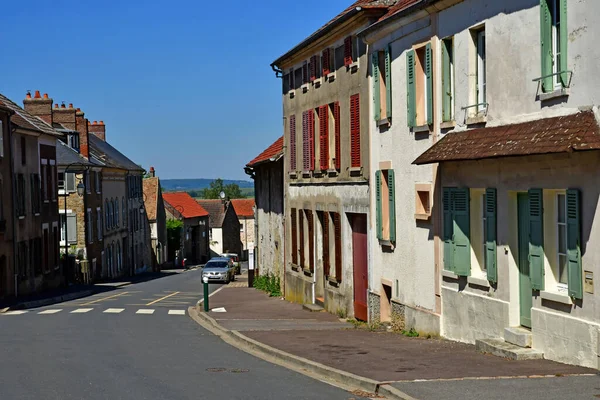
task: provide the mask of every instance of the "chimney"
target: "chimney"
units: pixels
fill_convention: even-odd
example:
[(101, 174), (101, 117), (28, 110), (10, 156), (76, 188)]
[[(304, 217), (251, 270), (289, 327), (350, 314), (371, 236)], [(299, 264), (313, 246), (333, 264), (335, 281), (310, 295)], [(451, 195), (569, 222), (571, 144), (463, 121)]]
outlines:
[(67, 129), (76, 130), (76, 110), (73, 106), (73, 104), (69, 104), (68, 108), (63, 102), (60, 107), (55, 106), (52, 110), (52, 119), (54, 123), (59, 123)]
[(31, 93), (27, 92), (26, 98), (23, 100), (24, 108), (27, 112), (35, 116), (39, 117), (51, 126), (53, 122), (52, 107), (53, 100), (45, 93), (42, 98), (39, 90), (36, 90), (33, 98), (31, 97)]
[(92, 123), (88, 125), (89, 133), (93, 134), (97, 137), (106, 142), (105, 125), (103, 121), (96, 122), (98, 121), (93, 121)]
[(155, 171), (154, 167), (151, 166), (149, 171), (149, 175), (152, 177), (155, 177)]
[(80, 154), (84, 157), (89, 160), (89, 142), (88, 121), (84, 116), (84, 112), (80, 108), (76, 108), (76, 129), (79, 133), (80, 149)]

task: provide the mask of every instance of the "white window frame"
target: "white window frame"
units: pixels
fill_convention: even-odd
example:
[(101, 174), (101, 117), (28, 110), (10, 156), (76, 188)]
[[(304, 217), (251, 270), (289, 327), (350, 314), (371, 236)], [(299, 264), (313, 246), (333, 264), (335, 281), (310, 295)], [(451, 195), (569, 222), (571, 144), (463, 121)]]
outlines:
[(477, 94), (478, 111), (485, 111), (487, 107), (485, 105), (487, 97), (486, 86), (486, 57), (485, 34), (485, 27), (476, 32), (477, 37), (476, 44), (477, 70), (476, 90)]
[[(554, 273), (557, 286), (560, 290), (568, 290), (568, 272), (565, 283), (560, 283), (561, 274), (560, 265), (561, 265), (560, 261), (561, 257), (564, 257), (565, 261), (564, 267), (566, 272), (568, 267), (567, 250), (567, 228), (568, 230), (567, 221), (567, 206), (566, 191), (558, 191), (555, 196), (555, 210), (556, 246), (556, 264)], [(559, 230), (562, 225), (564, 228), (564, 245), (565, 253), (560, 253), (560, 239)], [(560, 222), (559, 197), (564, 197), (564, 222)]]
[(552, 73), (555, 74), (552, 78), (555, 89), (562, 89), (562, 84), (559, 73), (560, 72), (560, 25), (562, 21), (560, 21), (560, 0), (550, 0), (549, 5), (552, 21), (551, 26), (552, 48)]

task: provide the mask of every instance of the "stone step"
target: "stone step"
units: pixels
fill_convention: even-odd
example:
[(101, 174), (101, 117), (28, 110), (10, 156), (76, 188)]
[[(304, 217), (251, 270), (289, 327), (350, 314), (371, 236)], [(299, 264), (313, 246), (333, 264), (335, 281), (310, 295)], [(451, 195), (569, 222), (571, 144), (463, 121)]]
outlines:
[(303, 304), (303, 309), (307, 310), (311, 312), (319, 312), (324, 311), (324, 308), (318, 305), (314, 304)]
[(476, 340), (476, 349), (483, 353), (488, 353), (497, 356), (514, 360), (543, 359), (543, 353), (534, 349), (521, 347), (500, 339), (483, 339), (479, 340)]
[(509, 343), (525, 348), (530, 348), (532, 344), (532, 335), (531, 331), (521, 327), (510, 327), (504, 329), (504, 340)]
[(324, 308), (325, 306), (324, 302), (324, 298), (322, 297), (316, 297), (315, 300), (315, 304)]

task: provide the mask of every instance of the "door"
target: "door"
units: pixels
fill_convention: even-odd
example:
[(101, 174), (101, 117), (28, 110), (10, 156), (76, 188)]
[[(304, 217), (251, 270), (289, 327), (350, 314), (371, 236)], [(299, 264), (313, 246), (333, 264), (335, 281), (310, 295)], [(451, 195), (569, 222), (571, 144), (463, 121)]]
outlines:
[(354, 308), (355, 318), (359, 320), (367, 321), (367, 301), (368, 279), (367, 248), (367, 221), (366, 214), (353, 214), (351, 219), (352, 227), (353, 264), (354, 301)]
[(529, 197), (527, 193), (518, 194), (518, 234), (519, 274), (519, 288), (520, 310), (520, 324), (531, 329), (532, 288), (530, 276), (529, 251), (530, 232), (529, 209)]

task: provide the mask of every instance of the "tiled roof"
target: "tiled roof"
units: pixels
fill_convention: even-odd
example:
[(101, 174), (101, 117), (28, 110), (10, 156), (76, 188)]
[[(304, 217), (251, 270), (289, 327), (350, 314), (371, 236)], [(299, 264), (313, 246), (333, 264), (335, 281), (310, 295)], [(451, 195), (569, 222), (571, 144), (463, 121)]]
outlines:
[(417, 158), (413, 163), (419, 165), (447, 161), (473, 160), (491, 158), (571, 152), (573, 151), (600, 150), (600, 130), (593, 111), (583, 111), (572, 115), (549, 118), (515, 124), (486, 128), (482, 128), (450, 133)]
[(223, 205), (222, 200), (204, 199), (198, 199), (197, 202), (208, 212), (209, 216), (209, 222), (210, 228), (221, 228), (223, 224), (224, 218), (226, 213), (226, 209)]
[(145, 196), (144, 199), (144, 207), (149, 220), (152, 221), (156, 220), (158, 197), (158, 193), (160, 185), (159, 178), (157, 177), (151, 177), (143, 179), (143, 192)]
[(60, 140), (58, 140), (56, 147), (56, 156), (57, 164), (61, 166), (71, 166), (69, 170), (77, 168), (74, 165), (81, 166), (86, 166), (86, 168), (93, 165), (95, 163), (91, 163), (87, 160), (79, 153)]
[(15, 112), (11, 117), (11, 123), (16, 125), (23, 129), (35, 131), (54, 136), (62, 137), (63, 135), (55, 130), (45, 122), (39, 118), (30, 114), (11, 100), (0, 93), (0, 105), (4, 106)]
[(181, 213), (184, 218), (190, 218), (207, 216), (210, 214), (200, 205), (186, 192), (172, 192), (170, 193), (163, 193), (163, 200), (174, 209)]
[(424, 3), (424, 0), (398, 0), (394, 5), (390, 6), (385, 14), (379, 18), (378, 23), (385, 20), (400, 12), (417, 3)]
[(97, 135), (89, 134), (90, 156), (101, 161), (105, 166), (134, 171), (143, 171), (143, 168), (136, 164), (107, 142), (95, 136)]
[(283, 136), (279, 138), (265, 150), (246, 165), (252, 167), (256, 165), (270, 160), (279, 156), (283, 154)]
[(253, 208), (255, 204), (255, 199), (232, 199), (231, 202), (238, 217), (247, 217), (254, 218), (254, 212)]

